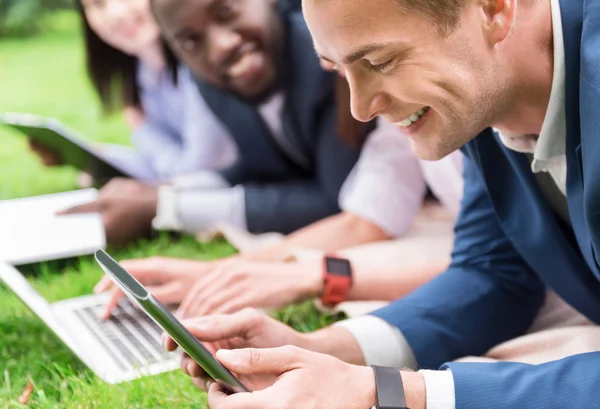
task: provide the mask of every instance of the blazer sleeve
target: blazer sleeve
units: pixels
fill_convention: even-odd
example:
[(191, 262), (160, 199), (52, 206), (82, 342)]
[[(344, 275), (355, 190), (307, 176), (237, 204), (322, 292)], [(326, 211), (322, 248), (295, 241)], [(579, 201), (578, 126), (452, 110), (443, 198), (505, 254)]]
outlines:
[(250, 231), (257, 232), (277, 231), (287, 234), (340, 211), (338, 200), (340, 189), (358, 159), (360, 151), (346, 145), (335, 132), (335, 108), (333, 103), (322, 118), (316, 132), (312, 177), (300, 180), (283, 181), (278, 183), (264, 184), (244, 184), (247, 226)]
[(575, 355), (561, 360), (539, 365), (501, 362), (495, 363), (452, 363), (445, 365), (443, 369), (449, 368), (452, 372), (454, 380), (456, 409), (483, 407), (488, 409), (523, 408), (551, 408), (556, 409), (589, 408), (597, 407), (600, 400), (600, 389), (597, 385), (600, 374), (600, 352)]
[(399, 328), (413, 351), (417, 363), (421, 368), (436, 369), (445, 362), (472, 355), (482, 355), (493, 346), (524, 333), (532, 323), (544, 300), (545, 288), (537, 276), (515, 249), (504, 233), (497, 218), (483, 179), (473, 160), (465, 155), (464, 164), (465, 189), (459, 217), (455, 229), (455, 241), (451, 264), (446, 272), (409, 295), (372, 314)]

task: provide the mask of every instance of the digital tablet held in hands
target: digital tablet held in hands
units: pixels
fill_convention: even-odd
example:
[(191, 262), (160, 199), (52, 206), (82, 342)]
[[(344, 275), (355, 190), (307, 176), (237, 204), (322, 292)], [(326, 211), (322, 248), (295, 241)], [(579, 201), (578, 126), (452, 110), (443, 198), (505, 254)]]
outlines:
[(228, 393), (247, 392), (247, 388), (211, 354), (188, 330), (130, 274), (118, 264), (115, 260), (102, 250), (98, 250), (95, 254), (95, 258), (105, 273), (111, 277), (116, 284), (138, 304), (143, 311), (147, 314), (193, 359), (203, 368), (206, 373)]
[(7, 112), (9, 113), (0, 113), (0, 124), (7, 126), (23, 134), (32, 140), (43, 145), (60, 157), (61, 161), (66, 165), (72, 166), (91, 175), (95, 178), (103, 182), (115, 177), (123, 176), (128, 177), (136, 177), (103, 156), (100, 144), (95, 144), (79, 135), (56, 119), (40, 117), (35, 115)]

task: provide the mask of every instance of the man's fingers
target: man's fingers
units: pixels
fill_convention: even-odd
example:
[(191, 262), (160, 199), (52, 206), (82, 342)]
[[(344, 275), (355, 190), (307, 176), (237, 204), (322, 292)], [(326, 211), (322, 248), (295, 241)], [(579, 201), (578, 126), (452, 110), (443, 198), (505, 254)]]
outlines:
[(225, 393), (219, 385), (214, 382), (210, 387), (208, 391), (208, 404), (211, 409), (231, 409), (232, 407), (228, 401), (229, 396)]
[(252, 328), (257, 312), (253, 310), (245, 310), (231, 315), (216, 315), (198, 318), (185, 321), (187, 329), (202, 342), (217, 342), (243, 336)]
[(195, 313), (202, 302), (201, 294), (206, 294), (205, 290), (208, 286), (216, 284), (211, 281), (216, 281), (219, 279), (219, 275), (215, 275), (212, 271), (203, 277), (198, 279), (184, 298), (177, 312), (179, 316), (186, 318), (191, 318), (198, 315)]
[(181, 283), (174, 281), (166, 284), (151, 286), (146, 286), (147, 290), (160, 302), (166, 305), (177, 304), (181, 302)]
[(94, 293), (97, 294), (104, 292), (110, 289), (114, 284), (112, 280), (107, 276), (105, 275), (96, 285), (93, 290)]
[(169, 265), (168, 267), (169, 260), (168, 258), (158, 257), (149, 257), (149, 258), (121, 260), (120, 265), (143, 284), (148, 284), (154, 282), (162, 282), (166, 281), (165, 276), (168, 276)]
[(125, 295), (124, 294), (119, 287), (115, 287), (112, 291), (110, 298), (105, 307), (101, 317), (102, 320), (106, 320), (110, 318), (114, 309)]
[[(244, 338), (245, 334), (252, 329), (256, 322), (256, 317), (259, 313), (253, 310), (247, 309), (231, 315), (216, 315), (191, 319), (182, 321), (182, 324), (197, 338), (203, 343), (217, 342), (238, 337)], [(176, 344), (171, 338), (167, 337), (164, 340), (164, 345), (167, 350), (171, 351), (177, 348)]]
[(215, 381), (209, 378), (197, 377), (192, 377), (191, 379), (193, 384), (195, 385), (200, 389), (204, 391), (208, 391), (214, 382)]
[(210, 409), (262, 409), (273, 406), (273, 396), (270, 396), (262, 391), (250, 393), (236, 393), (228, 396), (217, 383), (213, 383), (210, 387), (208, 393), (208, 401)]
[(229, 289), (226, 286), (212, 293), (200, 297), (201, 301), (193, 312), (194, 316), (205, 316), (220, 313), (229, 313), (233, 311), (222, 311), (221, 309), (223, 305), (243, 295), (239, 293), (240, 290), (235, 288)]
[(221, 350), (217, 352), (216, 356), (219, 361), (230, 370), (239, 374), (249, 375), (258, 374), (281, 374), (297, 368), (305, 355), (305, 351), (299, 348), (292, 346), (284, 346), (284, 347), (260, 349), (256, 348), (251, 348), (232, 350)]
[(101, 211), (101, 206), (98, 201), (94, 201), (88, 203), (76, 206), (60, 211), (55, 214), (60, 215), (65, 215), (83, 213), (93, 213)]
[[(210, 387), (208, 393), (208, 404), (211, 409), (253, 409), (258, 407), (253, 403), (251, 407), (249, 402), (253, 401), (251, 393), (240, 393), (231, 395), (227, 395), (217, 383), (213, 383)], [(259, 408), (265, 407), (263, 406)]]
[(183, 354), (181, 362), (181, 367), (184, 373), (191, 377), (196, 378), (207, 378), (208, 376), (204, 370), (190, 357), (186, 354)]

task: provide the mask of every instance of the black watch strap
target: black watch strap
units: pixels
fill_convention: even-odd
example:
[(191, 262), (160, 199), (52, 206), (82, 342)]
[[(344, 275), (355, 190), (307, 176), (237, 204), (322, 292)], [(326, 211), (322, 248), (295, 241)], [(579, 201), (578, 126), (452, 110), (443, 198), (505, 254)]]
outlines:
[(376, 366), (377, 365), (371, 365), (374, 371), (376, 387), (377, 409), (407, 409), (405, 395), (400, 371), (396, 368)]

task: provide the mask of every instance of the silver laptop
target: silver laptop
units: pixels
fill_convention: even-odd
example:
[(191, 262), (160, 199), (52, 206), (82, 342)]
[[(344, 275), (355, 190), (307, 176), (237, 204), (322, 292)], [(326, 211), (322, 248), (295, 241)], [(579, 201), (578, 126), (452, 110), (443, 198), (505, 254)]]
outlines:
[(162, 330), (144, 313), (135, 308), (128, 300), (121, 303), (113, 313), (113, 318), (106, 321), (99, 320), (100, 313), (108, 298), (108, 294), (84, 296), (49, 304), (46, 299), (36, 292), (18, 270), (4, 262), (0, 262), (0, 279), (38, 315), (59, 338), (96, 374), (105, 381), (112, 384), (129, 381), (143, 376), (154, 375), (179, 368), (179, 353), (166, 353), (161, 344)]

